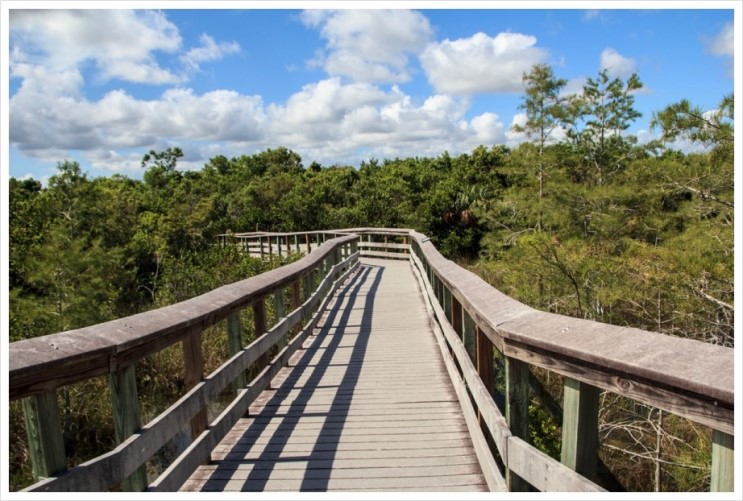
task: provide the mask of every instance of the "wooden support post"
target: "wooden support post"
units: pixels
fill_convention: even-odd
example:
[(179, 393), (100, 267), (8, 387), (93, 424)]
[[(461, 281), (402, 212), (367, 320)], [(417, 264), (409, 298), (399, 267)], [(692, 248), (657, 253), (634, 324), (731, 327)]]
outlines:
[(271, 236), (267, 237), (268, 242), (269, 254), (269, 259), (272, 259), (273, 255), (273, 250)]
[[(231, 358), (233, 356), (243, 349), (242, 336), (242, 328), (240, 311), (236, 311), (228, 316), (227, 321), (228, 349), (228, 353)], [(246, 386), (246, 378), (245, 373), (243, 370), (238, 377), (231, 383), (232, 390), (236, 393)]]
[(466, 311), (463, 311), (463, 342), (472, 362), (475, 363), (477, 354), (477, 349), (476, 328), (474, 322), (470, 316)]
[(66, 469), (66, 462), (61, 424), (56, 392), (54, 390), (23, 399), (23, 409), (32, 467), (33, 476), (36, 481), (49, 477)]
[(451, 314), (451, 324), (454, 330), (458, 335), (461, 340), (463, 337), (463, 310), (461, 304), (450, 292)]
[[(286, 314), (284, 304), (284, 289), (279, 289), (274, 293), (275, 309), (277, 322), (284, 318)], [(279, 350), (283, 349), (286, 344), (286, 334), (278, 341), (277, 345)]]
[(300, 251), (300, 247), (298, 234), (295, 234), (294, 236), (294, 240), (296, 251), (299, 255)]
[[(109, 384), (112, 398), (113, 416), (116, 440), (119, 444), (126, 440), (141, 427), (136, 382), (135, 368), (133, 364), (109, 374)], [(145, 466), (141, 465), (132, 475), (122, 481), (121, 488), (126, 491), (143, 491), (147, 486), (147, 478)]]
[[(185, 372), (184, 381), (186, 390), (190, 389), (203, 380), (203, 354), (201, 346), (201, 332), (195, 332), (183, 339), (183, 351)], [(191, 435), (194, 440), (206, 429), (207, 421), (207, 409), (203, 408), (200, 412), (193, 417), (191, 421)]]
[(280, 236), (277, 235), (276, 239), (277, 245), (277, 249), (278, 257), (281, 258), (282, 256), (282, 247), (281, 240)]
[(600, 390), (594, 386), (570, 378), (565, 376), (564, 389), (561, 458), (561, 463), (594, 482), (598, 459), (598, 418)]
[(307, 255), (311, 253), (311, 247), (310, 236), (308, 232), (306, 235), (305, 233), (305, 238), (307, 251)]
[(291, 251), (290, 250), (289, 235), (285, 235), (285, 245), (286, 253), (287, 257), (289, 255)]
[[(300, 280), (296, 280), (292, 285), (292, 307), (294, 310), (300, 307), (302, 303), (300, 293)], [(301, 321), (295, 325), (294, 330), (295, 337), (300, 332), (302, 325)]]
[(263, 242), (263, 241), (262, 237), (258, 237), (259, 246), (260, 250), (260, 255), (261, 261), (264, 257)]
[(711, 483), (710, 490), (713, 492), (733, 492), (734, 488), (734, 436), (713, 429), (712, 440), (712, 452)]
[[(506, 374), (506, 419), (512, 434), (529, 443), (529, 372), (527, 363), (506, 356), (505, 368)], [(509, 470), (507, 474), (507, 482), (511, 492), (529, 491), (529, 484)]]
[(442, 307), (445, 313), (445, 316), (450, 325), (453, 324), (452, 319), (452, 298), (450, 290), (442, 283), (443, 301)]
[(487, 389), (489, 394), (493, 397), (494, 393), (493, 368), (493, 344), (479, 328), (476, 328), (476, 364), (478, 375)]
[(305, 302), (309, 299), (312, 293), (311, 284), (311, 277), (312, 271), (310, 271), (302, 278), (303, 292), (303, 298)]
[[(256, 339), (262, 335), (267, 331), (266, 313), (265, 306), (265, 302), (264, 298), (261, 298), (252, 305), (254, 316), (255, 335)], [(270, 360), (267, 352), (257, 360), (258, 372), (268, 365)]]

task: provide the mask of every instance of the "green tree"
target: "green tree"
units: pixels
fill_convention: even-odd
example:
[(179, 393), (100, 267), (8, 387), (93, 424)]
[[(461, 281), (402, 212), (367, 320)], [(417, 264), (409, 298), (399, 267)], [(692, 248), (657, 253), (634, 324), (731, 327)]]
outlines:
[[(634, 94), (644, 86), (637, 75), (633, 74), (625, 81), (617, 77), (611, 78), (607, 69), (603, 69), (596, 79), (588, 78), (581, 95), (573, 100), (572, 109), (573, 122), (572, 135), (584, 153), (587, 161), (595, 170), (595, 183), (601, 185), (607, 180), (608, 175), (621, 169), (632, 150), (633, 138), (625, 137), (621, 135), (633, 121), (640, 117), (641, 113), (634, 108)], [(578, 133), (576, 127), (582, 124), (585, 126)]]
[[(545, 64), (533, 65), (530, 72), (523, 74), (522, 80), (525, 90), (523, 101), (519, 108), (525, 111), (527, 119), (524, 125), (513, 125), (512, 130), (527, 133), (538, 147), (538, 156), (536, 161), (538, 185), (538, 202), (541, 207), (544, 194), (545, 172), (546, 168), (544, 156), (544, 149), (551, 135), (566, 119), (566, 98), (560, 94), (567, 82), (563, 79), (557, 79), (554, 75), (551, 67)], [(537, 223), (537, 230), (541, 231), (542, 224), (541, 209)]]

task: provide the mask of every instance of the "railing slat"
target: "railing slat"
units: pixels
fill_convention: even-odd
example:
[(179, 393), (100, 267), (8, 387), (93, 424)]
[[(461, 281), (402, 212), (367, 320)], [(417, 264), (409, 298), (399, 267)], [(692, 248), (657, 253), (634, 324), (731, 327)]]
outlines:
[(30, 453), (34, 478), (40, 480), (65, 470), (66, 466), (64, 443), (57, 399), (55, 391), (51, 391), (29, 397), (23, 400), (23, 408)]
[[(119, 444), (126, 440), (141, 427), (136, 382), (135, 368), (133, 364), (125, 368), (115, 371), (109, 375), (109, 384), (111, 392), (113, 411), (113, 419), (115, 427), (115, 438)], [(122, 489), (128, 491), (143, 491), (147, 485), (146, 471), (143, 464), (131, 475), (122, 481)]]
[(565, 378), (564, 385), (561, 462), (568, 467), (589, 479), (594, 479), (596, 471), (598, 458), (598, 419), (600, 390), (594, 386), (569, 378)]
[[(229, 315), (227, 319), (228, 354), (232, 357), (243, 349), (242, 334), (241, 312), (238, 310)], [(246, 378), (243, 370), (231, 384), (233, 392), (237, 393), (241, 389), (245, 387), (246, 383)]]
[[(513, 436), (520, 438), (528, 442), (529, 438), (529, 404), (530, 394), (528, 365), (519, 360), (506, 357), (505, 367), (506, 377), (506, 420)], [(509, 469), (507, 480), (511, 491), (528, 491), (529, 487), (523, 482), (522, 478), (515, 474), (510, 466), (510, 457), (509, 460)]]
[(712, 456), (711, 479), (711, 492), (732, 492), (734, 489), (734, 479), (735, 475), (734, 464), (734, 436), (714, 430), (712, 437)]
[[(184, 378), (185, 388), (190, 389), (202, 381), (204, 376), (203, 371), (204, 362), (201, 341), (201, 332), (198, 331), (183, 339), (183, 348), (185, 372)], [(207, 410), (205, 406), (200, 412), (193, 417), (190, 424), (192, 439), (199, 435), (205, 428), (207, 423)]]

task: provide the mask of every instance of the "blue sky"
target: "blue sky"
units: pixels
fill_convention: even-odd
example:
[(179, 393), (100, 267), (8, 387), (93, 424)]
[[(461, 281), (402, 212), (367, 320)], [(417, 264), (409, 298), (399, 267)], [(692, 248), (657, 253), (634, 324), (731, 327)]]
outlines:
[(32, 2), (3, 2), (4, 30), (3, 84), (8, 91), (8, 126), (3, 132), (9, 154), (8, 175), (44, 179), (56, 172), (57, 161), (74, 159), (92, 176), (118, 173), (140, 179), (143, 153), (179, 145), (185, 153), (181, 168), (198, 169), (214, 155), (238, 156), (284, 145), (301, 154), (304, 163), (358, 165), (364, 159), (467, 153), (480, 144), (518, 144), (527, 138), (509, 131), (520, 119), (521, 75), (536, 63), (549, 63), (558, 77), (568, 79), (568, 90), (579, 91), (587, 77), (595, 77), (603, 67), (623, 79), (635, 71), (646, 86), (636, 97), (636, 108), (644, 114), (628, 131), (646, 142), (657, 134), (647, 129), (652, 112), (685, 97), (709, 111), (733, 88), (733, 18), (740, 1), (700, 3), (669, 2), (632, 4), (655, 9), (585, 9), (576, 7), (624, 6), (628, 3), (520, 3), (531, 9), (509, 9), (501, 2), (468, 3), (479, 9), (460, 9), (456, 3), (417, 2), (414, 9), (382, 10), (394, 3), (363, 3), (372, 10), (317, 10), (312, 3), (280, 3), (298, 9), (249, 9), (256, 4), (229, 2), (208, 10), (167, 9), (176, 3), (137, 2), (145, 10), (125, 10), (131, 3), (104, 3), (108, 9), (92, 11), (90, 3), (55, 2), (71, 9), (19, 11), (37, 5)]

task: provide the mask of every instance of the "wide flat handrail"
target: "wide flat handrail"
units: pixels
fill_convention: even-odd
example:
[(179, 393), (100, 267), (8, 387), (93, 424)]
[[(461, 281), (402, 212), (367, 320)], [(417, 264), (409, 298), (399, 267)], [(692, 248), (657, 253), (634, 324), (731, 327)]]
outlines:
[(539, 311), (527, 306), (495, 289), (478, 276), (443, 257), (425, 235), (412, 231), (411, 236), (436, 274), (493, 344), (505, 355), (635, 399), (727, 433), (733, 434), (734, 374), (734, 349), (694, 340)]
[(113, 372), (185, 338), (196, 331), (201, 331), (225, 319), (233, 312), (249, 306), (252, 302), (276, 289), (287, 286), (313, 270), (338, 247), (356, 241), (358, 236), (348, 235), (330, 241), (316, 251), (293, 263), (244, 280), (223, 286), (191, 299), (154, 310), (79, 329), (14, 342), (9, 345), (9, 396), (11, 400), (51, 390), (66, 385)]

